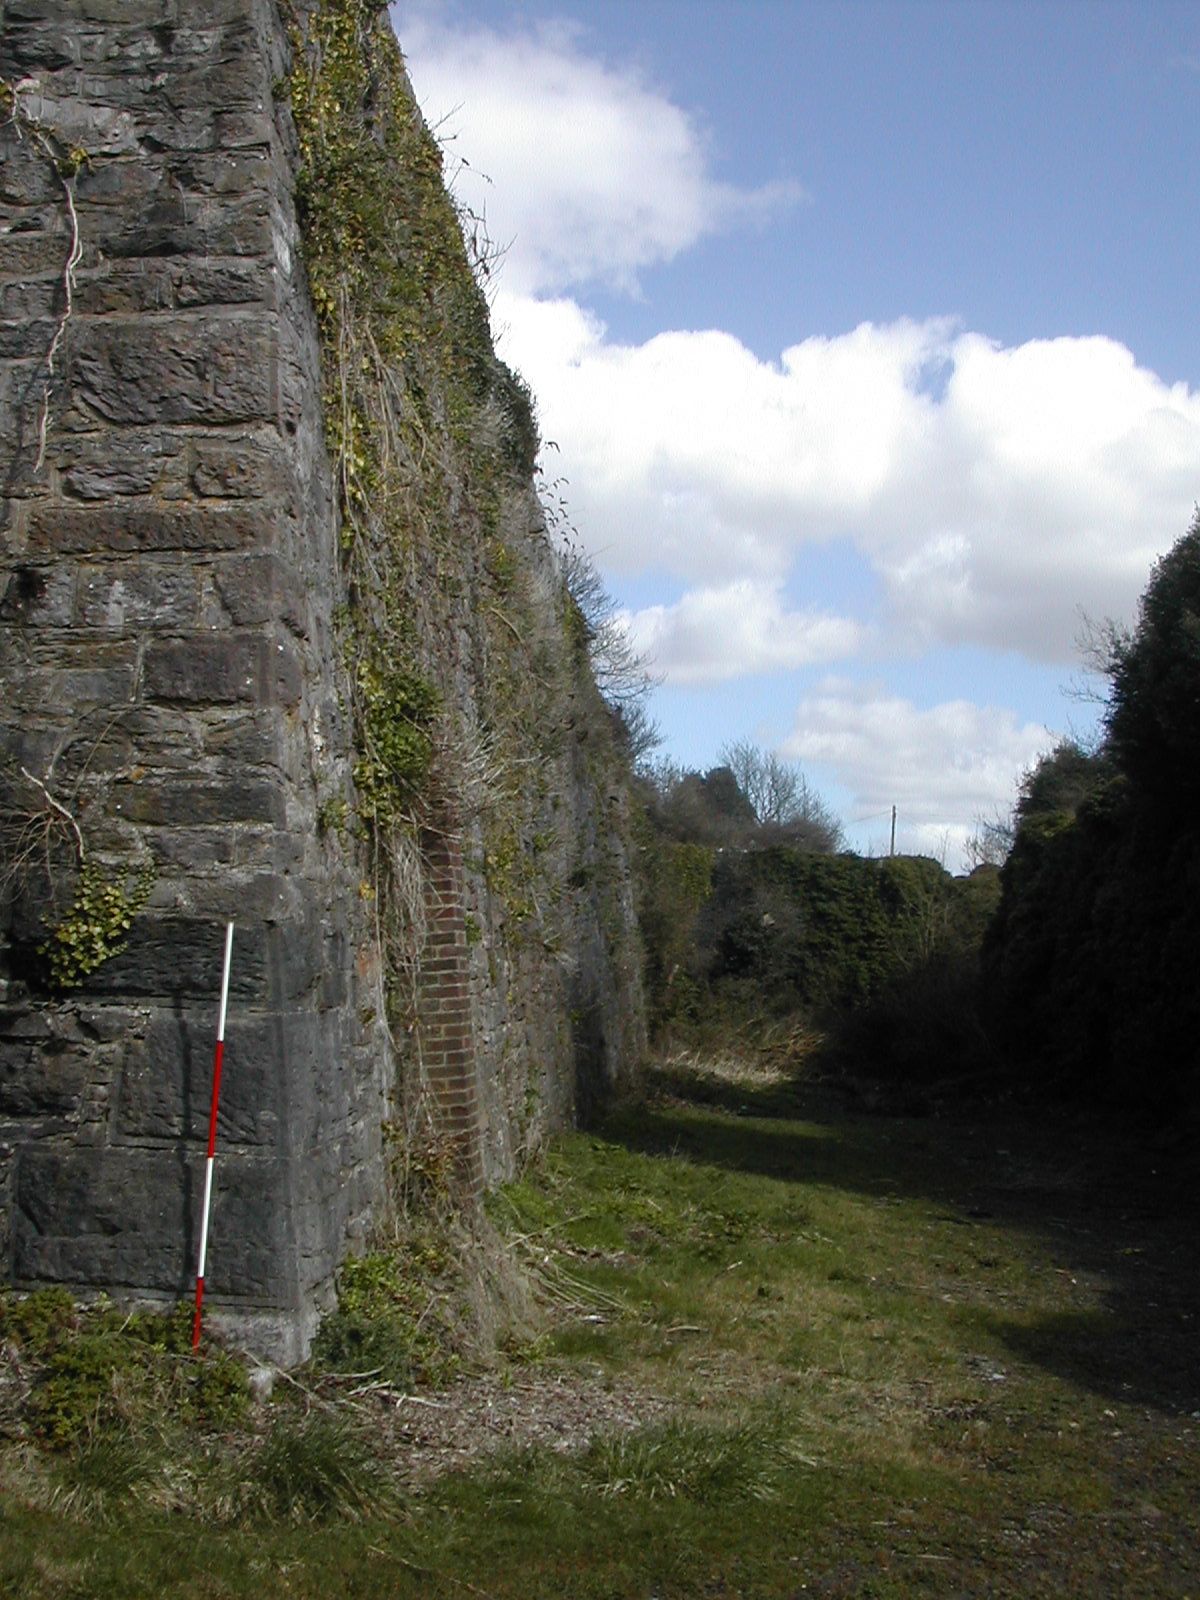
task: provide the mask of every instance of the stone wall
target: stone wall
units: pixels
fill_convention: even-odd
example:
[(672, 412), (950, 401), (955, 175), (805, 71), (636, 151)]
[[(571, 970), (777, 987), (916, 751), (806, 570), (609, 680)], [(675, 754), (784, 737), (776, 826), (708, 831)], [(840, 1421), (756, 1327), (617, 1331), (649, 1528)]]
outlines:
[[(295, 42), (272, 0), (2, 0), (0, 21), (0, 361), (3, 565), (0, 569), (0, 1271), (22, 1286), (48, 1281), (164, 1299), (190, 1290), (223, 926), (237, 920), (209, 1280), (211, 1304), (276, 1353), (298, 1355), (331, 1297), (336, 1262), (370, 1235), (392, 1203), (381, 1128), (398, 1120), (452, 1141), (464, 1194), (510, 1172), (539, 1137), (600, 1097), (638, 1056), (641, 1034), (623, 794), (607, 715), (564, 629), (564, 596), (527, 472), (482, 514), (451, 464), (445, 470), (455, 581), (435, 551), (419, 556), (420, 652), (457, 725), (497, 720), (488, 696), (502, 678), (515, 704), (536, 700), (543, 747), (517, 780), (483, 785), (476, 803), (449, 779), (423, 807), (423, 929), (409, 929), (412, 1006), (398, 1002), (395, 965), (378, 925), (367, 830), (356, 825), (355, 666), (338, 625), (349, 596), (322, 406), (321, 354), (295, 201), (299, 152), (283, 84)], [(499, 528), (510, 550), (522, 624), (485, 625), (481, 575)], [(123, 905), (137, 915), (108, 934), (121, 950), (88, 970), (87, 953)], [(48, 949), (65, 951), (56, 983)]]
[[(264, 0), (215, 0), (196, 27), (171, 0), (12, 1), (5, 5), (0, 74), (19, 85), (3, 137), (0, 433), (6, 442), (0, 673), (9, 865), (18, 839), (36, 850), (6, 884), (9, 943), (0, 1091), (9, 1272), (16, 1279), (181, 1294), (192, 1274), (199, 1170), (193, 1157), (205, 1126), (223, 921), (237, 919), (211, 1281), (222, 1297), (302, 1342), (347, 1234), (367, 1228), (379, 1191), (380, 1100), (391, 1074), (385, 1037), (367, 1023), (380, 975), (353, 863), (317, 827), (318, 793), (350, 756), (331, 621), (336, 567), (331, 493), (316, 394), (318, 361), (290, 189), (289, 136), (271, 92), (284, 67), (285, 42), (275, 8)], [(76, 818), (87, 859), (120, 887), (148, 868), (154, 882), (122, 952), (61, 997), (46, 995), (39, 942), (70, 909), (79, 860), (55, 802)], [(67, 311), (65, 269), (77, 223), (80, 254)], [(62, 326), (52, 375), (45, 359)]]

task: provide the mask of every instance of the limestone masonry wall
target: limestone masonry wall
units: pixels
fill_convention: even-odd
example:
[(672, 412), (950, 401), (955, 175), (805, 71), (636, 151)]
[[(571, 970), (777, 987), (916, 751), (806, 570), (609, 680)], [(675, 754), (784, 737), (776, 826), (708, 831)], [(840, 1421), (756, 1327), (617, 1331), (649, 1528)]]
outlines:
[[(393, 1204), (385, 1127), (400, 1124), (451, 1141), (464, 1195), (513, 1170), (523, 1151), (613, 1083), (638, 1054), (640, 1017), (622, 790), (609, 760), (604, 711), (563, 635), (563, 596), (527, 472), (482, 523), (461, 481), (445, 491), (459, 577), (428, 565), (430, 616), (414, 646), (447, 708), (479, 725), (504, 629), (482, 630), (478, 551), (500, 531), (531, 621), (506, 631), (545, 636), (536, 684), (524, 655), (502, 664), (512, 692), (555, 731), (536, 778), (435, 795), (416, 838), (424, 926), (410, 931), (411, 1004), (397, 998), (393, 957), (378, 924), (366, 827), (356, 824), (355, 665), (341, 622), (351, 601), (322, 401), (321, 354), (296, 207), (299, 144), (285, 94), (297, 25), (269, 0), (2, 0), (0, 17), (0, 528), (0, 1277), (165, 1298), (190, 1292), (224, 920), (237, 920), (209, 1280), (210, 1299), (259, 1344), (287, 1357), (303, 1351), (345, 1251), (364, 1243)], [(513, 868), (536, 854), (539, 868), (516, 899)]]

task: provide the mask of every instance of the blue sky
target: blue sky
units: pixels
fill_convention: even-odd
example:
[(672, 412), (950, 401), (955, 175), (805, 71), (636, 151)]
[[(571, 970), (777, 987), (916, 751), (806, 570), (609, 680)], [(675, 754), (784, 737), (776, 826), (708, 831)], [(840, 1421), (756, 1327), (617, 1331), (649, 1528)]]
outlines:
[(1096, 707), (1061, 692), (1078, 677), (1079, 612), (1131, 619), (1151, 564), (1185, 529), (1200, 491), (1200, 355), (1194, 306), (1200, 133), (1189, 109), (1200, 86), (1200, 7), (1165, 0), (1034, 3), (748, 0), (400, 1), (391, 11), (420, 102), (446, 144), (457, 191), (509, 250), (496, 277), (493, 317), (504, 355), (530, 379), (579, 532), (663, 679), (652, 706), (673, 757), (706, 767), (726, 739), (753, 738), (800, 762), (863, 850), (886, 847), (886, 810), (899, 806), (899, 845), (945, 855), (952, 867), (977, 818), (1007, 807), (1020, 771), (1064, 731), (1088, 733)]

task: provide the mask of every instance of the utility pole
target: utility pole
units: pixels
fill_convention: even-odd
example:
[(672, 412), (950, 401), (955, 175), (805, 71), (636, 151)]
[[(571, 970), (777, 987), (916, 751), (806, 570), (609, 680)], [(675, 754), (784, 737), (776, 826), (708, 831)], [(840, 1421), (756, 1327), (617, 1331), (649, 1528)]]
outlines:
[(891, 810), (891, 829), (890, 850), (889, 854), (894, 857), (895, 853), (897, 807), (893, 804)]

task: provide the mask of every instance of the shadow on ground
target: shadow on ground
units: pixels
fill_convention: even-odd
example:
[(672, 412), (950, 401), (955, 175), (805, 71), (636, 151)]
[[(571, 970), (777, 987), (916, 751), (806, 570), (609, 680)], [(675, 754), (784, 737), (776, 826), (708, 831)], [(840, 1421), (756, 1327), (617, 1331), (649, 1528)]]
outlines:
[(1060, 1111), (975, 1105), (969, 1111), (919, 1117), (871, 1113), (833, 1084), (799, 1078), (758, 1085), (720, 1079), (676, 1065), (655, 1073), (648, 1101), (611, 1117), (602, 1131), (630, 1149), (871, 1196), (924, 1199), (967, 1228), (977, 1221), (1021, 1231), (1038, 1241), (1067, 1274), (1086, 1274), (1100, 1285), (1100, 1310), (1054, 1313), (1037, 1321), (995, 1313), (980, 1317), (981, 1326), (1019, 1357), (1105, 1398), (1150, 1406), (1170, 1415), (1200, 1413), (1200, 1199), (1189, 1153), (1148, 1130), (1123, 1128)]

